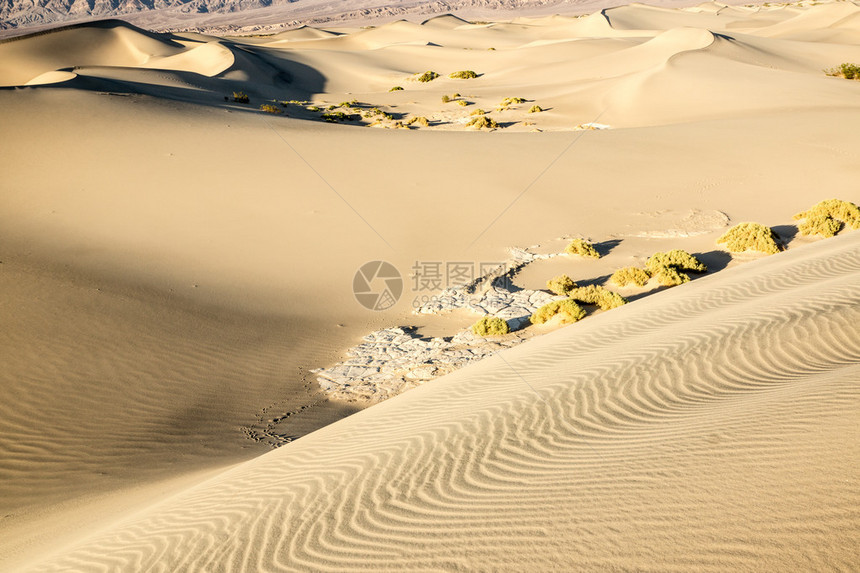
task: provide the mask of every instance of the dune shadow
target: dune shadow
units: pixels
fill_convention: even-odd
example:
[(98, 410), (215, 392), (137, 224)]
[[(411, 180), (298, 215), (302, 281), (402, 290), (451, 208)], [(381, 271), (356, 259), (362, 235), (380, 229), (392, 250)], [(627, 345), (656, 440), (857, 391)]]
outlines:
[(780, 225), (772, 227), (773, 232), (778, 236), (780, 242), (783, 246), (787, 246), (797, 235), (799, 231), (798, 226), (791, 224), (786, 225)]
[[(725, 269), (732, 259), (731, 253), (717, 249), (703, 253), (695, 253), (695, 257), (707, 266), (708, 272), (709, 273), (721, 271), (721, 270)], [(701, 273), (688, 272), (691, 279), (696, 279), (708, 273)]]

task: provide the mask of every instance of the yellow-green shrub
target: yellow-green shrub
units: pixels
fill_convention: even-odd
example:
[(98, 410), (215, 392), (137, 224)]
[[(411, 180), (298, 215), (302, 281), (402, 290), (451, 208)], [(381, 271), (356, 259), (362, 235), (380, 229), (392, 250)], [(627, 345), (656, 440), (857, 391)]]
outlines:
[(562, 274), (547, 281), (547, 289), (554, 293), (561, 296), (565, 296), (572, 290), (578, 286), (570, 277), (565, 274)]
[(690, 276), (679, 271), (684, 270), (699, 272), (706, 272), (707, 268), (703, 263), (687, 252), (682, 250), (674, 250), (666, 252), (658, 252), (651, 256), (646, 262), (646, 266), (650, 273), (657, 278), (660, 283), (665, 286), (672, 286), (682, 284), (690, 281)]
[(566, 299), (551, 302), (539, 308), (529, 317), (532, 324), (542, 324), (548, 321), (557, 315), (562, 315), (562, 324), (572, 323), (582, 319), (586, 313), (576, 302), (570, 299)]
[(393, 87), (389, 89), (389, 92), (399, 91), (403, 91), (404, 89), (403, 87), (399, 86), (393, 86)]
[(860, 228), (860, 208), (851, 202), (835, 199), (829, 199), (820, 202), (808, 210), (794, 215), (795, 220), (804, 219), (798, 226), (799, 232), (803, 235), (821, 235), (825, 237), (831, 237), (837, 234), (844, 225), (854, 229)]
[(600, 258), (599, 253), (594, 248), (592, 243), (583, 239), (575, 239), (565, 248), (565, 252), (569, 254), (593, 258)]
[(489, 336), (496, 336), (508, 334), (510, 329), (506, 321), (497, 317), (483, 317), (472, 325), (471, 329), (474, 334), (484, 337)]
[(271, 104), (263, 104), (259, 107), (261, 111), (272, 114), (281, 114), (282, 110), (278, 106)]
[(538, 113), (543, 111), (543, 109), (538, 105), (533, 105), (528, 111), (528, 113)]
[(623, 267), (614, 272), (610, 278), (612, 283), (622, 287), (631, 284), (638, 286), (645, 286), (651, 277), (650, 271), (636, 267)]
[(248, 95), (241, 91), (232, 93), (233, 101), (237, 103), (249, 103), (250, 99)]
[(762, 224), (751, 222), (744, 223), (740, 223), (730, 228), (727, 232), (717, 239), (717, 244), (725, 244), (727, 251), (734, 253), (741, 253), (748, 250), (757, 251), (769, 254), (774, 254), (780, 251), (777, 242), (777, 238), (772, 229)]
[(408, 126), (409, 125), (417, 124), (425, 127), (429, 127), (429, 122), (426, 117), (422, 116), (416, 116), (409, 119), (404, 123)]
[(472, 118), (466, 125), (467, 127), (471, 127), (475, 129), (490, 128), (499, 128), (498, 123), (489, 116), (485, 115), (479, 115)]
[(568, 292), (568, 296), (573, 300), (583, 303), (596, 305), (603, 310), (609, 310), (623, 305), (629, 302), (624, 297), (601, 286), (597, 285), (591, 285), (584, 287), (577, 287)]
[(417, 81), (424, 82), (429, 82), (439, 77), (439, 74), (434, 71), (427, 71), (417, 77)]
[(454, 72), (449, 74), (449, 78), (456, 79), (473, 79), (478, 77), (474, 71), (470, 70), (464, 70), (462, 71)]

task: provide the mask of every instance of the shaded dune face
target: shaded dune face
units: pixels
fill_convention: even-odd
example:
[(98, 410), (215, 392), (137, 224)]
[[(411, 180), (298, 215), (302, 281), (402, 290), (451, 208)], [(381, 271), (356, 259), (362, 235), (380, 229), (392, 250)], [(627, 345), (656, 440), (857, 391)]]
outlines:
[[(854, 280), (860, 269), (860, 235), (854, 233), (697, 282), (675, 296), (658, 296), (550, 335), (388, 401), (221, 475), (33, 570), (56, 571), (72, 568), (158, 567), (170, 561), (190, 570), (213, 569), (230, 562), (241, 570), (310, 568), (332, 570), (360, 565), (386, 569), (463, 567), (501, 569), (531, 565), (580, 568), (633, 568), (642, 560), (712, 571), (750, 568), (762, 561), (790, 564), (803, 557), (815, 568), (848, 568), (856, 556), (851, 539), (858, 531), (850, 509), (857, 503), (858, 479), (849, 451), (855, 448), (848, 431), (860, 404), (855, 382), (860, 370), (860, 293)], [(785, 527), (793, 528), (791, 545), (782, 542)]]

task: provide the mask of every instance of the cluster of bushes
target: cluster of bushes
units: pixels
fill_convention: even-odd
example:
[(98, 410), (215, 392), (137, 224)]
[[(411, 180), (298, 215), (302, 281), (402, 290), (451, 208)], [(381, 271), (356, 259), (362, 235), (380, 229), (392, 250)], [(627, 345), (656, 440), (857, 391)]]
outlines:
[(609, 310), (627, 304), (628, 300), (617, 293), (609, 290), (602, 286), (596, 285), (591, 285), (584, 287), (575, 287), (566, 294), (572, 300), (585, 304), (597, 305), (601, 310)]
[(543, 324), (558, 315), (562, 316), (561, 323), (564, 324), (573, 323), (585, 317), (586, 313), (574, 300), (568, 298), (563, 300), (553, 301), (537, 309), (530, 317), (531, 324)]
[(747, 222), (736, 225), (727, 231), (727, 232), (717, 239), (717, 244), (724, 244), (728, 251), (734, 253), (741, 253), (749, 250), (772, 254), (779, 252), (780, 248), (777, 242), (778, 238), (771, 228), (758, 223)]
[(426, 83), (434, 80), (439, 77), (439, 74), (434, 71), (426, 71), (422, 74), (416, 78), (417, 81)]
[(574, 239), (565, 249), (565, 253), (573, 255), (594, 258), (600, 258), (599, 254), (595, 249), (592, 243), (584, 239)]
[(338, 110), (337, 112), (332, 112), (322, 113), (321, 118), (325, 121), (334, 123), (338, 122), (349, 121), (356, 121), (360, 120), (360, 116), (356, 114), (347, 114)]
[(489, 116), (485, 115), (477, 115), (467, 122), (466, 126), (475, 129), (481, 129), (485, 128), (490, 129), (499, 127), (498, 123)]
[(656, 277), (662, 285), (667, 286), (679, 285), (690, 281), (690, 276), (680, 271), (707, 272), (707, 267), (694, 256), (683, 250), (673, 250), (666, 252), (657, 252), (646, 261), (646, 266), (651, 275)]
[(422, 116), (415, 116), (406, 121), (405, 125), (409, 126), (415, 124), (425, 127), (429, 127), (429, 122), (426, 117)]
[(470, 70), (462, 70), (464, 71), (459, 71), (451, 73), (448, 77), (454, 79), (473, 79), (479, 77), (474, 71)]
[(241, 91), (237, 92), (233, 91), (232, 96), (233, 102), (246, 104), (250, 103), (250, 99), (248, 95)]
[(483, 317), (472, 325), (471, 329), (474, 334), (484, 337), (489, 336), (498, 336), (510, 333), (510, 329), (506, 321), (497, 317)]
[(462, 96), (458, 93), (453, 93), (455, 94), (448, 95), (446, 94), (441, 97), (441, 101), (444, 103), (448, 103), (453, 100)]
[(538, 113), (544, 111), (539, 105), (533, 105), (528, 111), (528, 113)]
[(507, 97), (502, 100), (499, 107), (502, 108), (506, 108), (514, 104), (519, 104), (527, 102), (524, 98), (520, 97)]
[(259, 109), (264, 112), (277, 115), (282, 113), (282, 109), (276, 105), (270, 104), (262, 104)]
[(835, 199), (829, 199), (820, 202), (809, 209), (794, 215), (794, 220), (802, 220), (798, 225), (799, 232), (803, 235), (820, 235), (824, 237), (833, 237), (845, 226), (855, 229), (860, 228), (860, 208), (852, 202)]
[(632, 267), (626, 267), (616, 270), (611, 276), (609, 281), (616, 285), (623, 287), (632, 284), (640, 287), (645, 286), (651, 277), (650, 272), (642, 268)]
[(310, 102), (302, 100), (285, 100), (280, 102), (281, 105), (286, 108), (290, 105), (293, 105), (304, 106), (310, 103)]
[(860, 65), (849, 63), (842, 63), (839, 67), (828, 70), (826, 70), (827, 75), (842, 77), (846, 79), (860, 80)]

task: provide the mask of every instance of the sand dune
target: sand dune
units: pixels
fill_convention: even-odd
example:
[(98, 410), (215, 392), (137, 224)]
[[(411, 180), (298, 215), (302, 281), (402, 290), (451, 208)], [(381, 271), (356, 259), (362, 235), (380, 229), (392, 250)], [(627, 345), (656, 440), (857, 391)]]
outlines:
[(742, 267), (550, 334), (396, 398), (207, 481), (32, 569), (38, 571), (74, 569), (293, 570), (440, 568), (499, 569), (534, 567), (576, 569), (630, 569), (646, 561), (657, 569), (738, 570), (794, 568), (841, 569), (857, 564), (857, 443), (852, 434), (860, 401), (857, 391), (860, 305), (860, 234), (812, 245)]
[[(856, 3), (732, 8), (709, 3), (684, 11), (633, 5), (592, 13), (472, 24), (450, 16), (362, 28), (299, 29), (270, 36), (218, 37), (192, 32), (157, 34), (114, 20), (0, 42), (0, 570), (221, 571), (312, 569), (846, 570), (857, 569), (857, 404), (859, 232), (824, 240), (798, 235), (791, 215), (829, 196), (858, 202), (859, 84), (822, 71), (860, 58)], [(535, 290), (563, 272), (583, 284), (604, 284), (616, 268), (643, 264), (653, 252), (683, 248), (705, 260), (712, 272), (678, 288), (632, 292), (633, 303), (553, 332), (541, 329), (519, 346), (374, 406), (334, 401), (310, 371), (335, 365), (371, 331), (413, 325), (420, 337), (451, 337), (477, 320), (475, 314), (416, 315), (411, 312), (438, 291), (416, 287), (417, 263), (499, 264), (517, 247), (558, 254), (573, 236), (590, 238), (605, 252), (599, 260), (559, 257), (537, 260), (516, 276), (515, 287)], [(352, 291), (356, 269), (375, 259), (389, 261), (403, 276), (404, 294), (391, 309), (377, 313), (360, 306)], [(727, 226), (746, 220), (772, 226), (789, 248), (779, 255), (729, 254), (714, 243)], [(465, 126), (479, 108), (499, 124), (475, 131)], [(449, 78), (458, 70), (475, 70), (474, 79)], [(441, 75), (429, 83), (416, 81), (428, 69)]]

